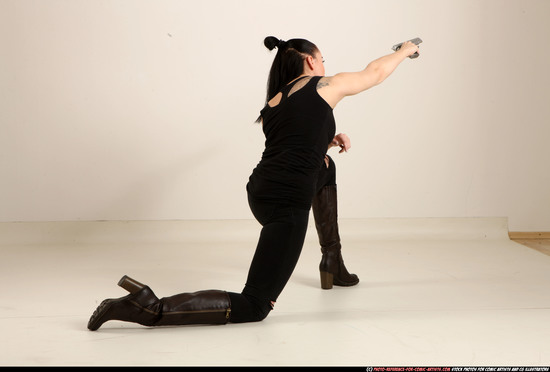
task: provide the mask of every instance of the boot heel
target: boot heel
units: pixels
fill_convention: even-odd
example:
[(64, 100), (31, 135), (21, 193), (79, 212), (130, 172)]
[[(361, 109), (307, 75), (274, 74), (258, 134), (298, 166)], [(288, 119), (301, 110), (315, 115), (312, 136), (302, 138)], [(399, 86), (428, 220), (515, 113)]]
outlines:
[(137, 292), (145, 287), (145, 285), (125, 275), (119, 280), (118, 284), (119, 286), (125, 289), (132, 294), (133, 294)]
[(322, 271), (320, 271), (321, 285), (322, 289), (332, 289), (333, 285), (333, 274), (328, 272)]

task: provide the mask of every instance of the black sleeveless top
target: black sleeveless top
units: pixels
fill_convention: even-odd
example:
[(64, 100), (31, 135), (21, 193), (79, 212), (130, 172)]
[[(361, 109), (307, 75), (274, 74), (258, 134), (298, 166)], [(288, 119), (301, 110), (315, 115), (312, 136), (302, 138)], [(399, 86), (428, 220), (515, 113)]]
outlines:
[(322, 165), (329, 145), (335, 134), (335, 122), (331, 106), (317, 93), (317, 83), (323, 77), (317, 76), (310, 78), (305, 85), (289, 94), (294, 86), (304, 78), (299, 79), (281, 89), (282, 97), (278, 105), (271, 107), (267, 105), (260, 111), (263, 119), (263, 130), (266, 138), (265, 147), (261, 160), (250, 177), (247, 189), (253, 198), (262, 201), (285, 204), (304, 209), (310, 209), (316, 186), (318, 174)]

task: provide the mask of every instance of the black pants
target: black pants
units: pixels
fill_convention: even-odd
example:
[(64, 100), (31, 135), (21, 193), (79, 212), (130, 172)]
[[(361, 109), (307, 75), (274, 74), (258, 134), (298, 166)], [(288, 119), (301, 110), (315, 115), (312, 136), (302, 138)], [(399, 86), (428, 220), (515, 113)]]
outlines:
[[(300, 256), (306, 234), (309, 216), (309, 210), (297, 208), (282, 204), (267, 203), (256, 200), (249, 194), (248, 198), (251, 211), (262, 227), (259, 240), (249, 271), (245, 287), (241, 294), (229, 292), (231, 303), (231, 311), (230, 322), (235, 323), (261, 321), (266, 317), (272, 309), (272, 305), (277, 299), (291, 276)], [(334, 185), (336, 180), (335, 164), (329, 157), (329, 167), (327, 168), (324, 162), (317, 183), (317, 191), (328, 185)]]

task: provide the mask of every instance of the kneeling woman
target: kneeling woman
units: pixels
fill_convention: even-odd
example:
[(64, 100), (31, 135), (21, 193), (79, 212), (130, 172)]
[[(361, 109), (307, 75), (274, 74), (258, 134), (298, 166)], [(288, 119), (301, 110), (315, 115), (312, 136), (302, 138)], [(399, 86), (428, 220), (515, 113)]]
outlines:
[[(344, 97), (362, 92), (384, 81), (403, 60), (418, 51), (418, 47), (408, 41), (397, 51), (373, 61), (363, 70), (355, 73), (341, 73), (326, 78), (321, 52), (313, 43), (303, 39), (284, 41), (269, 36), (263, 43), (270, 49), (278, 48), (270, 73), (266, 103), (258, 120), (262, 122), (266, 140), (262, 157), (249, 179), (247, 186), (249, 204), (253, 214), (263, 227), (242, 294), (217, 290), (209, 290), (180, 294), (159, 299), (149, 287), (124, 275), (118, 284), (130, 292), (126, 297), (104, 300), (89, 319), (88, 328), (96, 331), (105, 321), (114, 320), (133, 322), (148, 326), (199, 324), (218, 324), (260, 321), (266, 317), (291, 276), (301, 252), (307, 229), (309, 213), (315, 196), (323, 185), (319, 183), (320, 171), (325, 165), (327, 148), (335, 144), (346, 148), (346, 141), (340, 136), (336, 136), (333, 110)], [(353, 285), (359, 280), (346, 271), (339, 253), (330, 255), (327, 251), (327, 260), (321, 262), (321, 277), (324, 289), (333, 285)]]

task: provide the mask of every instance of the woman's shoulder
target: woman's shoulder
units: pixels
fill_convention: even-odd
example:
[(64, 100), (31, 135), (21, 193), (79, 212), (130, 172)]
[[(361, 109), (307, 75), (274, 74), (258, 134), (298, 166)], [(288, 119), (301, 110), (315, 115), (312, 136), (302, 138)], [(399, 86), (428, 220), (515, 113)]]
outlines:
[(316, 89), (320, 89), (326, 87), (330, 85), (332, 78), (333, 77), (318, 76), (317, 78)]
[(332, 76), (326, 77), (322, 76), (316, 81), (316, 90), (320, 97), (324, 99), (327, 104), (333, 109), (334, 109), (341, 98), (339, 96), (337, 91), (333, 80), (335, 78)]

